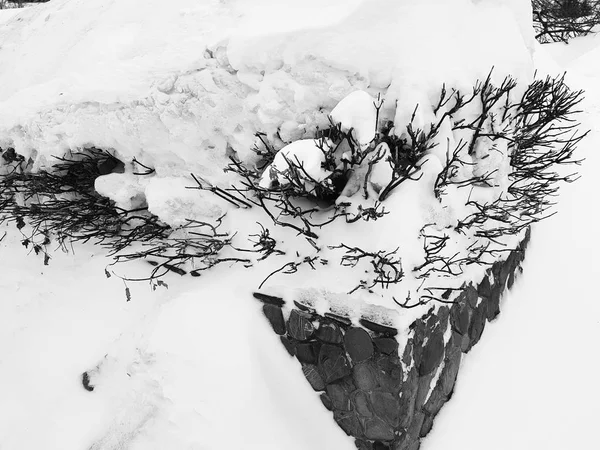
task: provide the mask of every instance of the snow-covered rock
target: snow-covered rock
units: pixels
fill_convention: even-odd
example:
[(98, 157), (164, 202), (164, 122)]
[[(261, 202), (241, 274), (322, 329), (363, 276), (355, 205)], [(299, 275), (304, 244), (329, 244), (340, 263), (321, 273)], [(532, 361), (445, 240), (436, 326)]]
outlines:
[(274, 182), (282, 186), (289, 184), (291, 180), (289, 176), (291, 163), (292, 170), (296, 170), (308, 193), (313, 190), (315, 186), (315, 182), (321, 182), (331, 175), (332, 171), (323, 168), (325, 161), (325, 150), (327, 145), (326, 141), (311, 139), (304, 139), (289, 144), (280, 150), (276, 155), (272, 163), (265, 170), (261, 178), (259, 185), (266, 189), (272, 188)]
[(372, 141), (375, 136), (377, 126), (376, 119), (376, 109), (374, 100), (367, 92), (361, 91), (355, 91), (348, 95), (338, 103), (331, 113), (330, 116), (334, 124), (339, 124), (344, 132), (352, 131), (354, 139), (362, 146), (366, 146)]

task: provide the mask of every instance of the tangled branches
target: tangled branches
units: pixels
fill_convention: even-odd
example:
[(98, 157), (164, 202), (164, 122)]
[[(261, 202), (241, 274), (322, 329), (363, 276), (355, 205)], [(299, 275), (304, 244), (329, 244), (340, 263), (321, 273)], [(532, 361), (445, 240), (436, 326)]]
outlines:
[[(111, 200), (98, 194), (94, 189), (94, 182), (99, 175), (123, 170), (123, 164), (111, 154), (103, 150), (92, 148), (82, 152), (59, 158), (50, 171), (28, 172), (24, 159), (9, 149), (2, 154), (5, 174), (0, 176), (0, 220), (15, 224), (22, 234), (22, 244), (37, 254), (43, 254), (45, 265), (50, 261), (50, 253), (47, 248), (54, 240), (64, 251), (74, 242), (91, 242), (108, 250), (108, 255), (114, 258), (115, 263), (143, 259), (147, 260), (154, 268), (148, 277), (136, 280), (146, 280), (152, 283), (170, 271), (182, 275), (187, 273), (185, 266), (196, 266), (189, 273), (193, 276), (199, 276), (200, 272), (221, 263), (228, 262), (250, 263), (247, 258), (231, 257), (218, 257), (223, 247), (231, 247), (231, 236), (218, 230), (222, 223), (222, 217), (213, 224), (189, 220), (175, 230), (150, 213), (145, 205), (131, 209), (125, 209), (118, 206)], [(153, 169), (135, 161), (136, 166), (143, 168), (137, 175), (144, 176), (153, 174)], [(257, 252), (264, 248), (259, 245)], [(267, 248), (267, 252), (276, 252)]]
[(404, 278), (404, 273), (402, 268), (401, 259), (397, 256), (398, 248), (392, 251), (385, 251), (369, 252), (357, 247), (351, 247), (344, 244), (334, 246), (330, 246), (329, 249), (341, 249), (345, 250), (345, 254), (341, 258), (340, 265), (348, 267), (355, 267), (363, 260), (368, 261), (375, 276), (369, 281), (365, 280), (361, 280), (358, 286), (349, 292), (351, 293), (359, 289), (364, 289), (369, 290), (378, 285), (383, 288), (387, 289), (390, 285), (399, 283)]
[(584, 36), (593, 32), (594, 28), (600, 24), (600, 1), (596, 0), (532, 0), (533, 14), (533, 22), (537, 40), (541, 43), (558, 42), (567, 42), (571, 39), (578, 36)]

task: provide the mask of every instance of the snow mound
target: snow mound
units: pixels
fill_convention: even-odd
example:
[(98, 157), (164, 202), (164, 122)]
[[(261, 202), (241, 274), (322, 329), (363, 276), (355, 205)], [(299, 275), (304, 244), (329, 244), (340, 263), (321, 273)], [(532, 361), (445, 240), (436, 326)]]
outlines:
[(364, 144), (374, 131), (372, 107), (366, 99), (381, 94), (384, 101), (382, 114), (406, 124), (417, 102), (426, 116), (442, 84), (468, 90), (475, 79), (483, 77), (494, 64), (497, 78), (507, 74), (526, 79), (531, 73), (531, 39), (525, 2), (506, 0), (501, 2), (460, 0), (451, 2), (428, 0), (412, 4), (390, 0), (335, 0), (325, 5), (314, 0), (304, 1), (301, 9), (293, 0), (283, 0), (276, 5), (264, 0), (245, 1), (127, 0), (108, 3), (104, 0), (54, 0), (5, 17), (0, 34), (0, 147), (13, 147), (41, 168), (67, 151), (92, 146), (111, 150), (125, 163), (136, 159), (156, 169), (157, 177), (180, 177), (196, 171), (213, 183), (226, 179), (221, 171), (233, 151), (243, 160), (251, 159), (255, 132), (264, 132), (277, 149), (295, 140), (313, 138), (317, 129), (328, 127), (328, 114), (347, 95), (366, 106), (350, 123), (339, 108), (333, 115), (356, 130)]
[(361, 91), (355, 91), (340, 101), (332, 111), (330, 115), (334, 124), (339, 124), (343, 132), (350, 132), (352, 129), (353, 136), (360, 145), (364, 146), (369, 144), (375, 136), (377, 126), (376, 119), (376, 109), (374, 100), (367, 92)]
[(267, 189), (272, 188), (274, 183), (278, 186), (284, 186), (290, 182), (289, 176), (286, 177), (290, 170), (297, 169), (302, 182), (307, 192), (312, 192), (315, 187), (315, 182), (320, 183), (332, 174), (332, 172), (323, 168), (325, 161), (325, 153), (323, 146), (328, 144), (322, 141), (313, 139), (305, 139), (296, 141), (282, 148), (275, 156), (273, 163), (266, 168), (260, 181), (260, 186)]

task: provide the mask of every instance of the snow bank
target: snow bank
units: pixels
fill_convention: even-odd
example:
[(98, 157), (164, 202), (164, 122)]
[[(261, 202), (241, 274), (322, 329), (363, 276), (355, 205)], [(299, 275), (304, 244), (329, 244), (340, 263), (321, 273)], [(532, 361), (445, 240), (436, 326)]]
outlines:
[(326, 126), (328, 113), (348, 93), (358, 89), (384, 94), (386, 112), (403, 124), (417, 103), (431, 104), (442, 83), (466, 88), (496, 65), (498, 78), (507, 72), (525, 80), (531, 73), (530, 38), (522, 36), (522, 2), (423, 1), (416, 4), (388, 0), (332, 1), (325, 8), (317, 1), (303, 2), (302, 9), (291, 0), (279, 2), (275, 8), (270, 2), (177, 0), (173, 2), (128, 0), (107, 3), (103, 0), (56, 0), (21, 11), (7, 20), (0, 33), (0, 145), (34, 157), (39, 167), (49, 163), (51, 155), (90, 145), (115, 150), (122, 160), (131, 161), (133, 157), (156, 168), (158, 176), (180, 176), (194, 170), (214, 179), (221, 179), (228, 147), (248, 159), (256, 131), (264, 131), (277, 146), (302, 137), (311, 137), (317, 126)]

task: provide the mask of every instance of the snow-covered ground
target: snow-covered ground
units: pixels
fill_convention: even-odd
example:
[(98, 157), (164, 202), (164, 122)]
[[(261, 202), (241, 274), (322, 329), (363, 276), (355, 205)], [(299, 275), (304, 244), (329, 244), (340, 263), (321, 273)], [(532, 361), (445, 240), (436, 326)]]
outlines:
[[(508, 73), (528, 81), (533, 68), (528, 1), (423, 0), (417, 3), (392, 0), (279, 1), (275, 6), (269, 1), (57, 0), (18, 12), (0, 12), (0, 147), (12, 146), (42, 167), (68, 149), (91, 145), (113, 149), (125, 162), (135, 157), (157, 169), (155, 178), (138, 187), (155, 213), (176, 223), (176, 214), (219, 215), (228, 205), (199, 196), (195, 204), (183, 199), (189, 172), (198, 173), (217, 184), (231, 180), (221, 173), (230, 147), (247, 159), (257, 130), (284, 141), (306, 137), (327, 119), (326, 113), (351, 91), (360, 88), (374, 96), (383, 91), (388, 115), (403, 123), (416, 105), (434, 102), (442, 82), (466, 88), (496, 65), (496, 77)], [(23, 248), (13, 230), (0, 244), (0, 449), (114, 450), (205, 449), (315, 450), (355, 448), (336, 425), (265, 321), (250, 291), (283, 260), (252, 268), (218, 266), (198, 279), (169, 276), (169, 289), (150, 290), (146, 284), (129, 284), (133, 299), (126, 303), (123, 283), (115, 277), (106, 280), (103, 269), (110, 262), (97, 247), (75, 246), (73, 254), (54, 253), (48, 267)], [(581, 148), (586, 157), (582, 180), (566, 189), (559, 215), (535, 228), (523, 275), (507, 299), (499, 320), (487, 328), (481, 343), (465, 359), (453, 400), (443, 410), (423, 448), (493, 448), (530, 449), (593, 448), (593, 423), (600, 399), (595, 384), (594, 344), (600, 336), (594, 282), (598, 269), (591, 256), (597, 244), (587, 232), (595, 222), (593, 176), (600, 163), (593, 150), (598, 138), (600, 66), (593, 62), (600, 46), (592, 37), (585, 44), (554, 49), (558, 72), (566, 64), (582, 73), (572, 83), (589, 90), (583, 122), (594, 131)], [(293, 278), (294, 288), (327, 283), (344, 292), (352, 273), (341, 269), (322, 275), (303, 267)], [(370, 232), (370, 223), (358, 224), (348, 234), (375, 244), (385, 238)], [(254, 221), (231, 212), (227, 225), (244, 235)], [(93, 393), (82, 389), (81, 374), (90, 370)], [(117, 199), (116, 185), (107, 182), (101, 189)], [(540, 53), (537, 67), (553, 66)], [(174, 208), (169, 197), (182, 191)], [(400, 210), (393, 219), (407, 222)]]

